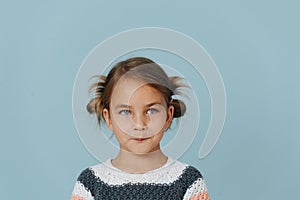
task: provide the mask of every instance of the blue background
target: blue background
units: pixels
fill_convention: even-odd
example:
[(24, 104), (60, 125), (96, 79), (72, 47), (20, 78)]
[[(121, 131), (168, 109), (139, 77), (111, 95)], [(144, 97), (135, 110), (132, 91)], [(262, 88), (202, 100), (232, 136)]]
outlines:
[(100, 42), (112, 35), (133, 28), (148, 26), (155, 26), (173, 29), (184, 33), (192, 37), (205, 47), (216, 63), (222, 75), (225, 84), (228, 102), (226, 123), (219, 141), (209, 156), (202, 160), (197, 159), (200, 141), (196, 141), (180, 160), (197, 166), (205, 176), (212, 199), (236, 200), (269, 199), (300, 199), (299, 187), (300, 151), (300, 99), (299, 80), (300, 70), (299, 19), (299, 2), (290, 0), (284, 1), (233, 1), (137, 1), (44, 1), (19, 1), (1, 2), (0, 11), (1, 30), (0, 61), (0, 100), (1, 166), (0, 191), (1, 199), (69, 199), (76, 179), (82, 169), (97, 162), (86, 150), (80, 141), (75, 129), (72, 113), (72, 89), (76, 74), (80, 65), (89, 52)]

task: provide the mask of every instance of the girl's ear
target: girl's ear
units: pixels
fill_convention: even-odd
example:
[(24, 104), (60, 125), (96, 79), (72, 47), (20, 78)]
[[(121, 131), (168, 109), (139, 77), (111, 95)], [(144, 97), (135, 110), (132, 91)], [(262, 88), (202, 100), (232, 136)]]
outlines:
[(105, 120), (107, 126), (112, 132), (113, 130), (113, 126), (112, 125), (110, 116), (109, 111), (107, 108), (104, 108), (102, 114), (103, 112), (103, 116)]
[(172, 105), (168, 107), (167, 114), (167, 118), (165, 126), (165, 129), (168, 129), (171, 125), (174, 113), (174, 105), (173, 107)]

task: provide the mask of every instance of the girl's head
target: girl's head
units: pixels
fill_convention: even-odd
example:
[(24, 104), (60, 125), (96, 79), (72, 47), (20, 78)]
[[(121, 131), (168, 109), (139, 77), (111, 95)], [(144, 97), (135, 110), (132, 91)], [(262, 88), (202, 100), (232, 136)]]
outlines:
[(168, 77), (161, 67), (149, 59), (141, 57), (134, 57), (116, 64), (110, 71), (107, 77), (99, 75), (100, 81), (92, 85), (91, 90), (95, 92), (94, 98), (88, 103), (87, 107), (88, 113), (96, 113), (99, 124), (104, 119), (109, 129), (113, 131), (117, 138), (122, 148), (132, 151), (128, 146), (128, 142), (132, 140), (139, 143), (144, 143), (151, 140), (154, 145), (152, 149), (143, 149), (138, 150), (135, 145), (134, 151), (139, 152), (148, 152), (159, 147), (159, 142), (163, 134), (164, 130), (169, 128), (173, 118), (181, 117), (185, 113), (186, 109), (185, 105), (181, 100), (175, 99), (173, 95), (180, 94), (179, 88), (185, 85), (180, 83), (181, 77)]

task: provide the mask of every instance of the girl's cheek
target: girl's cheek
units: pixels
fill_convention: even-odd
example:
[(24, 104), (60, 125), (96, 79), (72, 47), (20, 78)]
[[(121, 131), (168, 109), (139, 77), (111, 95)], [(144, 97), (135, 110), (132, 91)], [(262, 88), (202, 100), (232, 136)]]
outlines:
[(132, 125), (132, 121), (130, 117), (128, 116), (117, 116), (119, 115), (115, 116), (115, 123), (121, 131), (125, 132), (125, 133), (129, 132), (132, 126), (131, 123)]

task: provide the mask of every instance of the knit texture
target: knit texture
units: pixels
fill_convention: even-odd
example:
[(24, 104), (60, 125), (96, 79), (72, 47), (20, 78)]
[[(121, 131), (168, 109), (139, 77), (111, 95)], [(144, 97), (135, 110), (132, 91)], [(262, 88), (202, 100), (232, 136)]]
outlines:
[(107, 160), (106, 162), (92, 166), (82, 171), (75, 184), (72, 195), (83, 198), (85, 200), (140, 200), (188, 200), (207, 193), (207, 189), (201, 174), (196, 168), (182, 163), (169, 157), (167, 163), (159, 169), (153, 170), (143, 174), (132, 174), (124, 172), (111, 165), (111, 160)]

